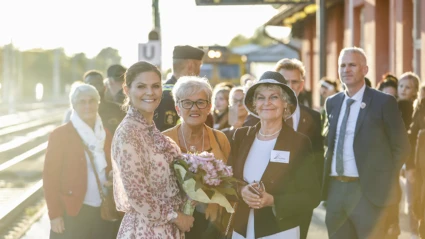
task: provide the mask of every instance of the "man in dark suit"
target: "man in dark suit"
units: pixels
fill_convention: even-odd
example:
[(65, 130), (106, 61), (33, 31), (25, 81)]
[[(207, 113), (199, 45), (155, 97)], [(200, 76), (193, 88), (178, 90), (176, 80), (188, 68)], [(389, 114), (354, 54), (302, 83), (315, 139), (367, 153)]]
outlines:
[(329, 124), (329, 132), (327, 137), (328, 149), (326, 155), (323, 182), (323, 195), (327, 200), (326, 223), (330, 239), (345, 238), (384, 238), (386, 233), (385, 218), (389, 208), (399, 202), (398, 191), (398, 175), (401, 167), (408, 156), (410, 147), (406, 131), (395, 98), (389, 95), (377, 91), (366, 86), (364, 78), (368, 71), (366, 55), (361, 48), (352, 47), (343, 49), (340, 54), (338, 62), (339, 66), (339, 76), (346, 90), (328, 98), (325, 105)]
[[(321, 133), (321, 117), (320, 113), (307, 107), (299, 102), (298, 101), (298, 106), (292, 117), (285, 122), (294, 128), (294, 130), (307, 136), (311, 140), (315, 158), (315, 163), (319, 180), (321, 179), (323, 171), (324, 157), (323, 139)], [(291, 59), (285, 58), (276, 63), (275, 70), (284, 76), (288, 86), (293, 90), (298, 97), (304, 88), (305, 70), (303, 63), (296, 59)], [(305, 238), (307, 234), (311, 219), (311, 215), (305, 222), (305, 225), (301, 225), (301, 238)]]

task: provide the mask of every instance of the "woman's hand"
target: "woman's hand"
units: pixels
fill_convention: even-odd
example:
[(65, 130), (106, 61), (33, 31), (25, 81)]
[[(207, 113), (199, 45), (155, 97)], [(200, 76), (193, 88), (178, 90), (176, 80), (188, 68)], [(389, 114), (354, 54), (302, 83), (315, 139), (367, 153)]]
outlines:
[(184, 214), (180, 212), (178, 212), (178, 216), (177, 217), (173, 222), (178, 227), (180, 231), (185, 232), (189, 232), (192, 227), (193, 227), (194, 217)]
[[(253, 183), (244, 187), (241, 192), (243, 200), (247, 203), (249, 207), (255, 209), (259, 209), (264, 207), (273, 206), (274, 204), (274, 196), (261, 189), (257, 183)], [(252, 187), (256, 189), (260, 194), (258, 195), (252, 192), (248, 187)]]
[(62, 217), (58, 217), (56, 218), (51, 220), (50, 222), (51, 226), (51, 230), (56, 233), (62, 234), (65, 230), (63, 218)]
[(251, 192), (249, 188), (252, 187), (256, 187), (256, 186), (255, 182), (254, 184), (250, 184), (243, 187), (241, 191), (241, 195), (246, 204), (251, 208), (257, 208), (260, 202), (260, 195), (255, 194), (254, 192)]
[(222, 208), (218, 205), (220, 204), (213, 203), (209, 203), (205, 211), (205, 217), (206, 219), (211, 221), (214, 222), (217, 218), (220, 212), (221, 213)]
[(274, 204), (274, 199), (273, 195), (270, 194), (264, 191), (262, 193), (262, 198), (261, 196), (260, 201), (258, 207), (255, 209), (259, 209), (264, 207), (273, 206)]

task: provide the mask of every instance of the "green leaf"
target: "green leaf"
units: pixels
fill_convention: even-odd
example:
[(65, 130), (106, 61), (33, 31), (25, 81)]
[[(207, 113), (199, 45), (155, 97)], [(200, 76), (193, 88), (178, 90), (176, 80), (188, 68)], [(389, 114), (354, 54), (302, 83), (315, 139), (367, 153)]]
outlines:
[(185, 176), (184, 181), (194, 178), (195, 175), (191, 172), (189, 171), (187, 171)]
[(195, 190), (196, 192), (199, 188), (203, 188), (204, 184), (203, 186), (202, 182), (195, 180), (196, 182), (195, 186)]
[(235, 189), (231, 188), (217, 188), (216, 190), (223, 194), (224, 195), (231, 195), (236, 196), (237, 194)]
[(203, 191), (207, 194), (207, 195), (209, 198), (210, 200), (215, 193), (215, 190), (207, 189)]

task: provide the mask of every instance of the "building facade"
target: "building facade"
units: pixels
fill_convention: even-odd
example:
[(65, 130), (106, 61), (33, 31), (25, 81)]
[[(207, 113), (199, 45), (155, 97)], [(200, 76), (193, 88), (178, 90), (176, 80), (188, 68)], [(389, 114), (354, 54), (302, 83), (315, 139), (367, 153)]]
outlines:
[[(367, 76), (371, 81), (373, 88), (380, 81), (383, 74), (391, 72), (398, 77), (404, 72), (411, 71), (417, 73), (423, 80), (425, 76), (425, 13), (425, 3), (420, 0), (325, 0), (326, 7), (325, 14), (325, 48), (323, 52), (326, 56), (325, 76), (338, 79), (338, 54), (343, 47), (356, 46), (364, 49), (368, 58), (369, 72)], [(319, 96), (320, 64), (320, 42), (318, 13), (322, 11), (318, 8), (320, 0), (315, 4), (302, 4), (282, 6), (278, 14), (272, 17), (265, 25), (288, 26), (292, 28), (292, 37), (302, 40), (301, 50), (301, 59), (304, 63), (307, 71), (306, 80), (306, 88), (312, 91), (314, 105), (318, 107), (320, 101)]]

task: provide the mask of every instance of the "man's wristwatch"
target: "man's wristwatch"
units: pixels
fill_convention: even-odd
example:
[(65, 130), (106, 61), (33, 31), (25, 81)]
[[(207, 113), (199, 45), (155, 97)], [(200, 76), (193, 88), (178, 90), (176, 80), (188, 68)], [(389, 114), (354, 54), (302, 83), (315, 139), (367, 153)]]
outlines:
[(173, 211), (167, 215), (167, 220), (171, 222), (174, 222), (175, 218), (176, 220), (178, 216), (178, 213), (174, 211)]

